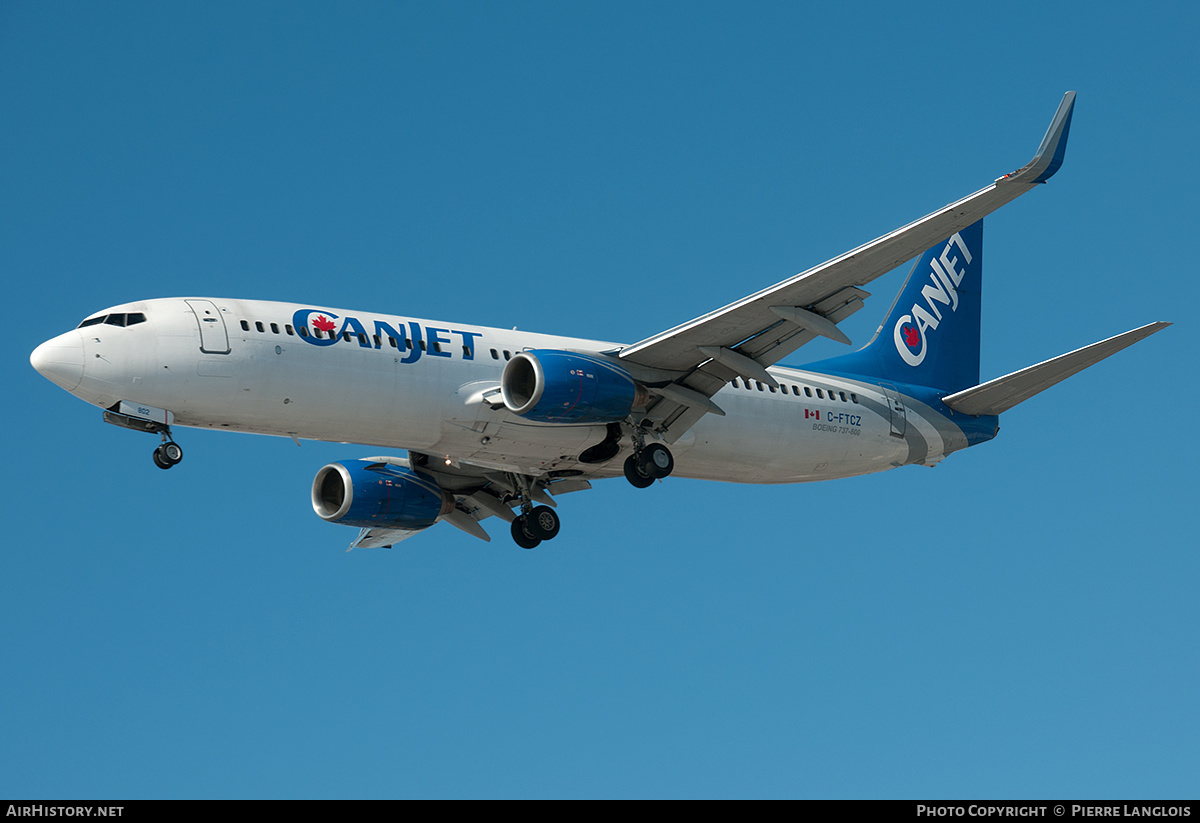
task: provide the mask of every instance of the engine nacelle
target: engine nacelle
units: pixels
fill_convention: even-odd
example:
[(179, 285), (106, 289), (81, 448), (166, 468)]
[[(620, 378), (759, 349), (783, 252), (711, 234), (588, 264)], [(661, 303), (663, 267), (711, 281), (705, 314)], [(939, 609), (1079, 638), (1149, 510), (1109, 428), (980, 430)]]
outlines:
[(406, 467), (370, 460), (334, 462), (326, 465), (317, 472), (312, 485), (312, 505), (317, 514), (325, 520), (349, 526), (417, 530), (433, 525), (440, 516), (449, 512), (455, 505), (453, 496), (441, 489), (436, 482)]
[(561, 350), (532, 350), (518, 353), (506, 364), (501, 377), (502, 400), (509, 411), (530, 420), (549, 423), (604, 423), (622, 420), (634, 409), (645, 406), (649, 398), (649, 392), (618, 365), (599, 358)]

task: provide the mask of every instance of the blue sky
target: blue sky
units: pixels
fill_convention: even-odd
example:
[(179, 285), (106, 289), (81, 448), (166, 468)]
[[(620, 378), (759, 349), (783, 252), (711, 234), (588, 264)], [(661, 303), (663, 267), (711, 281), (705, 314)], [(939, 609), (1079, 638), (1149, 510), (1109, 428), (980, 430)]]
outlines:
[[(1198, 12), (1182, 4), (1097, 4), (1070, 14), (1039, 3), (874, 5), (659, 3), (6, 3), (0, 9), (0, 267), (24, 331), (7, 345), (6, 538), (0, 560), (0, 796), (69, 797), (1196, 797), (1200, 684), (1194, 379), (1195, 266)], [(1066, 89), (1079, 92), (1065, 165), (1050, 183), (987, 219), (982, 376), (988, 379), (1156, 319), (1177, 325), (1004, 415), (999, 438), (940, 464), (825, 484), (756, 488), (673, 479), (640, 492), (618, 479), (561, 500), (562, 536), (533, 553), (438, 526), (391, 551), (343, 553), (354, 531), (319, 521), (308, 502), (310, 478), (328, 460), (364, 456), (367, 447), (179, 430), (187, 460), (169, 473), (151, 464), (152, 438), (114, 427), (29, 368), (29, 351), (94, 311), (129, 300), (193, 294), (275, 299), (633, 342), (770, 284), (918, 217), (1027, 162)], [(877, 280), (866, 309), (842, 325), (857, 344), (870, 338), (904, 275)], [(796, 365), (841, 351), (818, 341), (792, 357)]]

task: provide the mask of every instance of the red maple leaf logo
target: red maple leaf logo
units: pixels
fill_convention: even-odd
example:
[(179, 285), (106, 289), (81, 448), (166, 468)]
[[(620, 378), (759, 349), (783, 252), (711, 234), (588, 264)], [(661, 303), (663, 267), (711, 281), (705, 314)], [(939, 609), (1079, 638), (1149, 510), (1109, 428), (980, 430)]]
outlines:
[(313, 325), (316, 329), (327, 332), (331, 332), (335, 327), (334, 323), (323, 315), (319, 315), (313, 322)]
[(916, 348), (920, 343), (920, 336), (918, 330), (915, 328), (904, 326), (903, 331), (906, 345), (911, 348)]

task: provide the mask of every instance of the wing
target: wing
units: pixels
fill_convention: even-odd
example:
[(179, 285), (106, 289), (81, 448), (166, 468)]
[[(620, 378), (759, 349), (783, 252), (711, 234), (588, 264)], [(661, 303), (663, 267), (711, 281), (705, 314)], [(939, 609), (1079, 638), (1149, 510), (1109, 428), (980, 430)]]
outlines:
[(721, 412), (708, 399), (737, 375), (776, 385), (765, 369), (819, 335), (850, 343), (835, 324), (861, 308), (868, 293), (860, 288), (1049, 179), (1063, 161), (1076, 92), (1066, 92), (1037, 153), (1029, 164), (994, 181), (991, 185), (896, 230), (775, 285), (621, 350), (618, 356), (627, 363), (684, 374), (670, 385), (656, 390), (661, 398), (649, 409), (648, 417), (670, 443), (679, 437), (707, 411)]
[[(512, 507), (520, 504), (521, 491), (519, 484), (522, 478), (526, 484), (525, 490), (532, 501), (552, 507), (557, 507), (554, 497), (591, 488), (590, 482), (580, 477), (551, 478), (547, 477), (522, 477), (505, 472), (498, 472), (467, 463), (438, 467), (439, 461), (421, 453), (410, 452), (408, 458), (376, 457), (368, 459), (409, 467), (415, 462), (421, 473), (454, 497), (454, 507), (438, 518), (483, 541), (490, 542), (491, 538), (479, 522), (494, 515), (510, 524), (516, 517)], [(346, 552), (359, 548), (389, 548), (429, 527), (413, 529), (372, 527), (362, 528)]]

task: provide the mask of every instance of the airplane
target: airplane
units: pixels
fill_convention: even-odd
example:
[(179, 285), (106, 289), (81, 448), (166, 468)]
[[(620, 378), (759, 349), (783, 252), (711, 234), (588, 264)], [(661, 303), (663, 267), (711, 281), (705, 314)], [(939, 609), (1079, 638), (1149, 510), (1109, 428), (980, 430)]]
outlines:
[[(405, 453), (331, 462), (317, 470), (311, 492), (313, 509), (322, 519), (360, 529), (350, 548), (389, 547), (443, 520), (485, 541), (491, 539), (480, 523), (492, 515), (507, 522), (514, 543), (529, 550), (560, 533), (556, 496), (589, 488), (592, 480), (622, 476), (641, 489), (670, 475), (753, 484), (797, 483), (860, 475), (913, 464), (932, 466), (951, 453), (995, 438), (1000, 413), (1171, 324), (1155, 322), (985, 383), (979, 380), (982, 220), (986, 215), (1050, 179), (1063, 162), (1076, 93), (1066, 92), (1032, 161), (967, 197), (793, 277), (631, 345), (304, 304), (197, 297), (152, 299), (110, 307), (34, 349), (33, 368), (68, 392), (100, 408), (107, 423), (160, 435), (152, 461), (167, 470), (183, 459), (172, 429), (190, 427), (364, 444)], [(778, 362), (817, 337), (851, 343), (836, 325), (864, 306), (866, 284), (919, 255), (906, 282), (872, 340), (858, 351), (792, 369)]]

